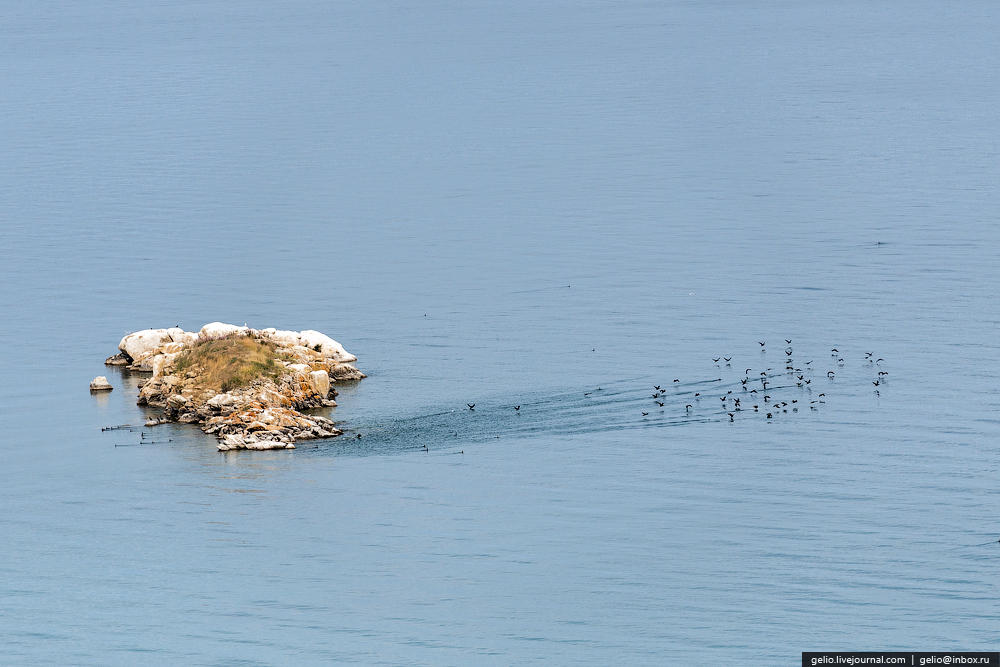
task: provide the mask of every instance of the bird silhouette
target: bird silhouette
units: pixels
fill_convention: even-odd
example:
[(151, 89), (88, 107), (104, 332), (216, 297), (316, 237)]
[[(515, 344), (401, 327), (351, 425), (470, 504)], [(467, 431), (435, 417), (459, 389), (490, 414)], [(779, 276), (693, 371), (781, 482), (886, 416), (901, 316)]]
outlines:
[(475, 406), (475, 404), (471, 404), (467, 403), (467, 405), (470, 410), (474, 410)]
[(655, 401), (660, 407), (664, 407), (665, 403), (666, 402)]
[(649, 413), (644, 411), (642, 413), (643, 416), (648, 416)]
[(514, 407), (515, 411), (519, 411), (521, 407), (522, 406), (518, 405)]

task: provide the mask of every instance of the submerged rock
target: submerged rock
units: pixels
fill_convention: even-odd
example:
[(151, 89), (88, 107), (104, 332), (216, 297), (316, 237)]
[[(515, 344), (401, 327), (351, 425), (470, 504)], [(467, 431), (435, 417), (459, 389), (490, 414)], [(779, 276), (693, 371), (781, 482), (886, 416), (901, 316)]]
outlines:
[(172, 421), (201, 424), (204, 431), (220, 438), (219, 450), (293, 448), (295, 440), (332, 437), (342, 434), (328, 418), (300, 413), (307, 408), (336, 406), (334, 383), (365, 378), (364, 374), (351, 364), (357, 360), (340, 343), (317, 331), (258, 330), (214, 321), (202, 327), (198, 333), (186, 332), (178, 328), (144, 330), (125, 336), (119, 344), (120, 352), (105, 363), (129, 364), (129, 369), (150, 372), (152, 376), (141, 384), (137, 403), (162, 408), (164, 416), (152, 418), (146, 423)]
[(113, 386), (109, 382), (105, 376), (97, 376), (90, 382), (90, 389), (92, 392), (101, 391), (109, 391), (113, 390)]

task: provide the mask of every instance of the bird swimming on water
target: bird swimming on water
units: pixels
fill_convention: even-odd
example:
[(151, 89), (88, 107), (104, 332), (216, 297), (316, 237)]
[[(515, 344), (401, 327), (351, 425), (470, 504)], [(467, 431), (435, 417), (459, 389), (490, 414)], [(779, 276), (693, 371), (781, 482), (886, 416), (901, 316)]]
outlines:
[(469, 410), (474, 410), (475, 406), (475, 404), (471, 404), (467, 403)]

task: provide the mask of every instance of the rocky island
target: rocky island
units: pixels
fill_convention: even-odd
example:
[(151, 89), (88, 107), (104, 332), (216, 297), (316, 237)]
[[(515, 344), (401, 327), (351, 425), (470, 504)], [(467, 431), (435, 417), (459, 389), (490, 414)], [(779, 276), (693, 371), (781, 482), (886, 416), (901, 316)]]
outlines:
[(300, 412), (310, 408), (335, 406), (333, 382), (362, 379), (366, 376), (351, 364), (357, 360), (340, 343), (315, 330), (297, 332), (271, 328), (261, 329), (215, 322), (203, 326), (199, 332), (186, 332), (179, 328), (149, 329), (125, 335), (119, 344), (119, 352), (104, 363), (153, 374), (141, 382), (137, 404), (163, 408), (162, 416), (149, 419), (148, 426), (171, 421), (202, 424), (202, 430), (219, 438), (218, 450), (293, 448), (296, 440), (334, 437), (341, 434), (330, 419)]

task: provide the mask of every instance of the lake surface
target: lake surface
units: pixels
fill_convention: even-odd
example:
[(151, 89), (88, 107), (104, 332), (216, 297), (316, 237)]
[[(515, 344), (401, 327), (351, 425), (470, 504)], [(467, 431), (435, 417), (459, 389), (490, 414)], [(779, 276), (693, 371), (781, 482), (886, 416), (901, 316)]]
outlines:
[[(718, 664), (796, 664), (803, 649), (995, 650), (999, 642), (1000, 470), (998, 243), (1000, 8), (994, 2), (806, 2), (340, 3), (304, 2), (4, 3), (0, 8), (0, 305), (6, 321), (0, 332), (0, 662), (7, 664)], [(100, 427), (140, 421), (135, 377), (101, 365), (127, 330), (178, 325), (192, 331), (213, 320), (322, 331), (342, 342), (370, 377), (342, 390), (332, 414), (349, 436), (279, 452), (219, 454), (212, 439), (189, 425), (157, 427), (155, 444), (133, 447), (139, 435)], [(788, 403), (768, 419), (739, 379), (772, 374), (772, 400)], [(86, 383), (102, 373), (116, 386), (111, 395), (91, 396)], [(792, 339), (794, 372), (786, 375), (784, 339)]]

